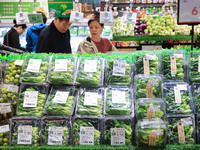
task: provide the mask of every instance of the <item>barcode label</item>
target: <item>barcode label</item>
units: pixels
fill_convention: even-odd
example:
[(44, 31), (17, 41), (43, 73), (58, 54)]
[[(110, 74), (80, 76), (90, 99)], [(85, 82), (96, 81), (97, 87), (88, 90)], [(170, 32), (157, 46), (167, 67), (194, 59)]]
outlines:
[(29, 59), (29, 61), (26, 71), (29, 72), (37, 72), (35, 73), (39, 72), (42, 60), (43, 59)]
[(111, 145), (125, 145), (125, 128), (112, 128), (110, 129), (111, 133)]
[(192, 118), (190, 117), (186, 118), (182, 118), (181, 121), (181, 125), (183, 126), (190, 125), (194, 124), (192, 122)]
[(97, 106), (98, 102), (98, 93), (92, 92), (85, 92), (84, 103), (84, 105), (89, 106)]
[(15, 60), (14, 65), (22, 66), (22, 65), (24, 61), (25, 60)]
[(48, 145), (62, 145), (63, 137), (63, 127), (49, 127), (48, 138)]
[(54, 103), (58, 103), (65, 104), (69, 95), (69, 92), (57, 91), (53, 100)]
[(80, 127), (80, 144), (83, 145), (94, 145), (94, 127)]
[(67, 71), (68, 60), (66, 59), (55, 59), (55, 67), (54, 71), (57, 72)]
[(0, 133), (9, 132), (10, 131), (9, 126), (10, 125), (3, 125), (5, 126), (0, 126)]
[(19, 126), (18, 129), (18, 137), (17, 144), (24, 144), (31, 145), (32, 143), (32, 126)]
[(0, 114), (3, 114), (12, 112), (11, 109), (11, 105), (8, 103), (1, 103), (0, 106)]
[(113, 76), (125, 76), (126, 66), (126, 60), (114, 60), (113, 67)]
[(24, 107), (36, 107), (37, 105), (38, 95), (38, 91), (25, 91), (24, 99), (23, 106)]

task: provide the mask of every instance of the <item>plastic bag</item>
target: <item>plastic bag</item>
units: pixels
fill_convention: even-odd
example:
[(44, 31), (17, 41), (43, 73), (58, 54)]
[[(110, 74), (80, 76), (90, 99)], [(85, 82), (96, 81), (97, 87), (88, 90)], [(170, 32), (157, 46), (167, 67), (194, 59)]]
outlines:
[(197, 114), (200, 114), (200, 84), (194, 84), (191, 86), (191, 90), (194, 103), (194, 106)]
[(80, 96), (78, 100), (77, 105), (76, 114), (79, 115), (92, 115), (99, 116), (103, 115), (103, 107), (104, 101), (103, 96), (104, 92), (102, 88), (96, 89), (87, 89), (83, 88), (85, 89), (80, 89)]
[(10, 118), (14, 117), (13, 116), (13, 112), (12, 107), (10, 103), (0, 103), (0, 125), (3, 125), (11, 123), (10, 122)]
[(105, 94), (105, 110), (105, 114), (108, 115), (130, 115), (133, 106), (132, 105), (132, 98), (133, 100), (132, 90), (128, 88), (118, 87), (112, 87), (110, 86), (106, 89)]
[(189, 67), (188, 74), (189, 80), (191, 83), (194, 82), (199, 83), (200, 81), (200, 62), (199, 64), (200, 58), (200, 52), (198, 51), (195, 51), (191, 52), (191, 54), (189, 58)]
[(160, 75), (136, 75), (134, 79), (135, 85), (135, 91), (136, 89), (135, 93), (136, 99), (141, 98), (161, 98), (161, 86), (163, 79), (162, 81), (162, 76)]
[(68, 84), (72, 85), (74, 84), (74, 80), (76, 65), (76, 57), (74, 55), (68, 54), (53, 54), (53, 55), (51, 59), (51, 63), (49, 71), (48, 80), (51, 84)]
[(44, 112), (46, 115), (51, 116), (72, 116), (73, 113), (75, 108), (76, 98), (78, 94), (76, 89), (73, 87), (67, 87), (57, 86), (53, 86), (51, 90), (45, 105)]
[(1, 138), (0, 142), (0, 146), (8, 146), (10, 144), (10, 140), (9, 136), (10, 132), (10, 128), (8, 124), (7, 125), (1, 126), (0, 127), (0, 140)]
[(46, 82), (47, 75), (49, 64), (49, 55), (42, 53), (39, 54), (33, 53), (29, 54), (27, 54), (25, 58), (21, 75), (20, 80), (21, 82), (38, 83), (42, 83)]
[(47, 84), (40, 85), (34, 84), (27, 84), (23, 83), (25, 84), (21, 84), (20, 88), (19, 97), (18, 103), (17, 110), (16, 114), (19, 116), (43, 116), (43, 111), (46, 99), (46, 96), (48, 92), (48, 88)]
[(117, 53), (107, 53), (105, 57), (106, 57), (106, 80), (108, 85), (113, 85), (128, 86), (130, 85), (132, 81), (133, 71), (132, 61), (133, 59), (131, 53), (127, 52), (119, 52)]
[(70, 143), (71, 124), (70, 120), (63, 117), (43, 117), (42, 120), (42, 130), (41, 128), (42, 136), (41, 134), (42, 140), (42, 145), (69, 145)]
[(39, 125), (40, 123), (38, 119), (34, 117), (26, 117), (22, 116), (24, 117), (13, 117), (11, 120), (11, 144), (12, 146), (21, 145), (26, 145), (39, 146), (40, 144), (40, 127)]

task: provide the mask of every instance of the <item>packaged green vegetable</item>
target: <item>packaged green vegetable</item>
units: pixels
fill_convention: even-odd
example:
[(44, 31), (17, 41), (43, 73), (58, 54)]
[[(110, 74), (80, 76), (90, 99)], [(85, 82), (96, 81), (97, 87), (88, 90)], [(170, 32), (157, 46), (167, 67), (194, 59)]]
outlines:
[(197, 120), (196, 119), (197, 125), (196, 123), (197, 127), (196, 126), (197, 129), (197, 136), (196, 143), (198, 143), (199, 145), (200, 141), (200, 133), (199, 135), (200, 131), (200, 115), (199, 114), (196, 116)]
[(167, 128), (166, 124), (163, 120), (156, 118), (152, 119), (144, 119), (139, 121), (136, 125), (136, 142), (138, 146), (160, 146), (164, 145), (165, 140), (167, 136)]
[(159, 98), (140, 98), (142, 99), (138, 99), (136, 103), (136, 116), (137, 120), (146, 119), (158, 118), (163, 119), (163, 118), (165, 114), (165, 110), (166, 108), (164, 100)]
[(165, 97), (166, 103), (166, 113), (169, 114), (188, 114), (193, 113), (194, 109), (193, 105), (193, 101), (191, 97), (191, 90), (188, 84), (186, 83), (181, 83), (167, 82), (169, 83), (164, 83), (162, 86), (162, 90), (163, 94), (162, 95), (164, 99)]
[(102, 88), (96, 89), (92, 89), (80, 88), (79, 94), (80, 94), (77, 104), (76, 114), (79, 115), (90, 115), (99, 116), (103, 115), (103, 103), (104, 101), (103, 96), (104, 92)]
[(3, 72), (1, 60), (0, 62), (0, 85), (2, 83), (3, 79), (2, 72)]
[(104, 59), (102, 57), (93, 55), (82, 55), (81, 57), (80, 55), (78, 68), (76, 82), (83, 87), (98, 87), (103, 85), (104, 67)]
[(199, 60), (200, 62), (200, 52), (198, 51), (194, 51), (189, 54), (191, 54), (189, 58), (189, 71), (188, 69), (189, 75), (189, 81), (193, 83), (194, 82), (199, 83), (200, 81), (200, 65)]
[(101, 120), (97, 117), (75, 117), (73, 123), (73, 144), (78, 145), (100, 145), (101, 127), (102, 127), (101, 122)]
[(74, 55), (70, 54), (53, 54), (51, 58), (51, 63), (48, 76), (48, 81), (52, 84), (68, 84), (72, 85), (74, 84), (74, 80), (76, 65), (76, 57)]
[(48, 92), (48, 85), (46, 84), (35, 85), (26, 83), (22, 84), (21, 84), (20, 88), (20, 92), (19, 97), (17, 110), (16, 114), (19, 116), (41, 116), (39, 117), (43, 116), (43, 111), (46, 99), (46, 96)]
[(187, 72), (185, 63), (187, 62), (186, 60), (185, 51), (179, 50), (165, 50), (163, 51), (162, 60), (162, 69), (164, 77), (164, 81), (171, 81), (180, 82), (186, 80), (186, 76)]
[(40, 123), (38, 119), (34, 117), (13, 117), (11, 120), (11, 144), (12, 146), (23, 145), (39, 146), (40, 144)]
[(70, 140), (70, 136), (71, 124), (70, 120), (65, 118), (66, 117), (43, 117), (42, 120), (42, 136), (41, 134), (42, 140), (42, 145), (69, 145)]
[(104, 133), (104, 144), (112, 145), (113, 146), (128, 145), (132, 145), (131, 139), (132, 135), (132, 127), (131, 123), (133, 120), (129, 117), (115, 117), (109, 118), (111, 117), (107, 117), (105, 118)]
[(10, 128), (8, 124), (6, 125), (0, 126), (0, 146), (8, 146), (10, 144), (10, 140), (9, 136), (10, 132)]
[(105, 107), (105, 114), (108, 115), (130, 115), (131, 113), (132, 107), (132, 101), (133, 97), (132, 90), (128, 88), (124, 87), (115, 87), (109, 86), (105, 91), (105, 102), (106, 100)]
[(74, 88), (76, 87), (67, 87), (57, 86), (53, 86), (51, 90), (45, 105), (44, 112), (46, 115), (51, 116), (71, 116), (73, 114), (75, 105), (75, 101), (78, 94), (76, 89)]
[(127, 52), (118, 52), (116, 53), (106, 53), (106, 80), (108, 85), (114, 85), (129, 86), (131, 83), (132, 81), (133, 71), (132, 67), (133, 68), (131, 64), (133, 63), (132, 61), (133, 59), (131, 53)]
[(0, 103), (10, 103), (12, 107), (12, 111), (15, 116), (17, 106), (17, 102), (18, 96), (19, 87), (17, 85), (5, 84), (1, 84), (0, 87)]
[(194, 103), (195, 109), (197, 114), (200, 114), (200, 84), (193, 84), (191, 87), (192, 95)]
[(0, 125), (3, 125), (11, 123), (10, 122), (10, 118), (14, 117), (13, 116), (13, 112), (12, 107), (10, 103), (0, 103)]
[(35, 53), (30, 53), (32, 54), (27, 54), (25, 58), (21, 75), (20, 80), (21, 82), (38, 83), (45, 83), (46, 81), (47, 75), (49, 64), (49, 55), (48, 55), (44, 53), (37, 54)]
[(169, 116), (167, 117), (168, 125), (167, 140), (167, 144), (177, 145), (178, 144), (195, 144), (196, 137), (194, 136), (196, 135), (195, 130), (195, 122), (194, 115), (181, 115), (183, 116), (177, 115), (173, 116)]
[(162, 81), (162, 76), (160, 75), (136, 75), (134, 79), (135, 83), (135, 85), (136, 89), (135, 87), (136, 92), (135, 93), (136, 99), (141, 98), (161, 98), (161, 86), (163, 79)]
[(135, 63), (135, 73), (138, 74), (143, 74), (147, 75), (152, 74), (159, 74), (160, 72), (160, 57), (159, 53), (158, 53), (155, 51), (136, 51), (135, 53), (134, 51)]

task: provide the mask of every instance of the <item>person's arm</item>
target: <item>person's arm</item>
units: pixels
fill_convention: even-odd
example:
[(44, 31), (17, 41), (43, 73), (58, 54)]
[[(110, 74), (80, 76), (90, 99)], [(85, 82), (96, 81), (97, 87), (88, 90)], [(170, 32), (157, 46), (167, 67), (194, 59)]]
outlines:
[(14, 48), (20, 49), (24, 51), (28, 51), (26, 49), (20, 46), (19, 35), (16, 31), (16, 33), (13, 32), (12, 34), (12, 38), (11, 38), (13, 45)]
[(32, 40), (30, 34), (30, 30), (28, 30), (26, 36), (26, 40), (27, 44), (26, 45), (26, 49), (30, 52), (32, 52), (33, 47), (32, 42)]

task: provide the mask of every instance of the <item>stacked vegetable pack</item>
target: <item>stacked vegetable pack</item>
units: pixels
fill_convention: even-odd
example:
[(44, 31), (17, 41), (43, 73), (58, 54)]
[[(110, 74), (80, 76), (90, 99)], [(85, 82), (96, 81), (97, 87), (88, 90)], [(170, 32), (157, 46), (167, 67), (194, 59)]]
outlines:
[(200, 52), (192, 52), (191, 55), (182, 50), (159, 50), (157, 51), (113, 52), (103, 54), (85, 54), (81, 55), (77, 54), (43, 54), (30, 53), (21, 55), (11, 54), (7, 56), (1, 56), (0, 71), (0, 146), (32, 145), (31, 146), (47, 145), (51, 146), (56, 145), (64, 146), (69, 145), (102, 145), (102, 144), (114, 146), (126, 145), (128, 146), (132, 145), (149, 147), (150, 146), (158, 147), (168, 144), (195, 144), (200, 142), (199, 136), (200, 118), (199, 114), (200, 102), (200, 68)]

